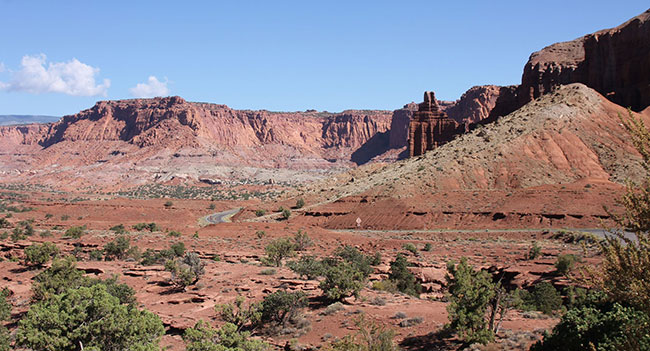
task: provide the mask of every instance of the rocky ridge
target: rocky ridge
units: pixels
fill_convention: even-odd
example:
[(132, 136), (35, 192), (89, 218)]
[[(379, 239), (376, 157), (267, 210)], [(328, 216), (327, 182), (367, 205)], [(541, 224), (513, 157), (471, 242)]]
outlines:
[[(340, 113), (296, 112), (281, 112), (234, 110), (224, 105), (188, 102), (179, 97), (109, 101), (101, 101), (91, 108), (65, 117), (54, 124), (0, 127), (0, 143), (3, 147), (0, 158), (5, 161), (0, 168), (0, 175), (7, 180), (26, 180), (73, 185), (100, 183), (116, 178), (118, 184), (131, 185), (154, 181), (163, 182), (178, 178), (197, 181), (200, 177), (247, 179), (252, 177), (256, 181), (266, 181), (277, 176), (277, 181), (293, 180), (298, 181), (322, 176), (324, 170), (346, 168), (353, 165), (352, 155), (377, 134), (387, 133), (390, 123), (390, 111), (361, 111), (351, 110)], [(294, 178), (291, 172), (268, 172), (263, 169), (287, 169), (304, 173), (305, 177)]]

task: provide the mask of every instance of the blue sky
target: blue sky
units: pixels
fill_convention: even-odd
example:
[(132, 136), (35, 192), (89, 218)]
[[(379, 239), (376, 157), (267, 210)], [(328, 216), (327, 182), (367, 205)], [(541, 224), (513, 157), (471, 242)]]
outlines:
[(0, 114), (35, 114), (58, 115), (71, 114), (92, 106), (97, 100), (120, 99), (152, 95), (179, 95), (188, 100), (226, 104), (234, 108), (290, 111), (310, 109), (337, 111), (350, 108), (395, 109), (411, 101), (420, 101), (424, 90), (434, 90), (439, 99), (454, 100), (471, 86), (486, 84), (508, 85), (520, 83), (523, 66), (531, 53), (555, 42), (573, 39), (600, 29), (613, 27), (648, 9), (647, 1), (459, 1), (177, 1), (58, 1), (0, 0), (0, 103)]

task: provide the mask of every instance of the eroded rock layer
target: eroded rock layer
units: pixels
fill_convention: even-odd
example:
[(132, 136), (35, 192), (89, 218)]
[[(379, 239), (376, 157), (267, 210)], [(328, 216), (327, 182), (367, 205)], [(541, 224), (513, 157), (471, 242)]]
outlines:
[(615, 103), (639, 111), (650, 105), (650, 10), (649, 10), (617, 27), (590, 34), (572, 41), (553, 44), (532, 54), (524, 69), (519, 94), (519, 104), (522, 105), (552, 90), (559, 85), (579, 82), (591, 87)]

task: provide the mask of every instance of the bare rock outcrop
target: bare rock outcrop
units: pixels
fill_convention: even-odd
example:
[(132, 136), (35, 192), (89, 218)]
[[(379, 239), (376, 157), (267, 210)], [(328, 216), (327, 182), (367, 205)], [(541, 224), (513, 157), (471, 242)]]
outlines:
[(401, 109), (393, 111), (391, 121), (389, 141), (389, 147), (392, 149), (404, 147), (407, 145), (409, 125), (413, 116), (413, 114), (418, 108), (416, 103), (412, 102), (407, 104)]
[(448, 117), (440, 108), (433, 92), (424, 92), (424, 102), (418, 105), (418, 111), (414, 112), (414, 116), (409, 125), (409, 146), (408, 148), (410, 157), (422, 155), (427, 151), (431, 150), (448, 142), (460, 131), (458, 123)]
[(650, 105), (650, 33), (650, 9), (617, 27), (590, 34), (572, 41), (553, 44), (531, 55), (524, 69), (518, 96), (520, 106), (563, 84), (582, 83), (594, 89), (616, 104), (639, 111)]
[(462, 124), (469, 125), (493, 120), (500, 116), (506, 115), (512, 112), (516, 107), (517, 102), (516, 97), (516, 92), (517, 86), (505, 86), (485, 85), (472, 87), (463, 94), (460, 99), (451, 104), (441, 109), (446, 112), (449, 117)]

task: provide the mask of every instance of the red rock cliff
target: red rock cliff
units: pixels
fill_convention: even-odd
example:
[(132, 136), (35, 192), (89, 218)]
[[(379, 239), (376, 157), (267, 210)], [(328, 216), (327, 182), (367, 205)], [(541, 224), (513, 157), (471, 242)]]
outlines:
[(572, 41), (554, 44), (532, 54), (528, 62), (525, 66), (519, 91), (519, 106), (552, 90), (559, 85), (579, 82), (591, 87), (615, 103), (639, 111), (650, 105), (650, 9), (642, 14), (617, 27), (587, 35)]

